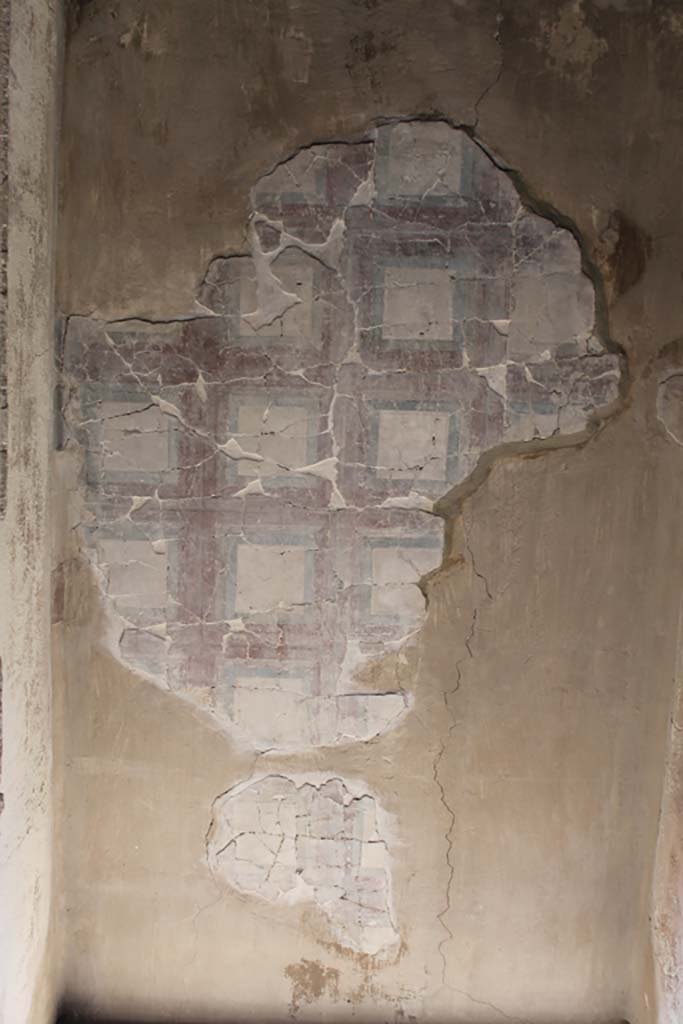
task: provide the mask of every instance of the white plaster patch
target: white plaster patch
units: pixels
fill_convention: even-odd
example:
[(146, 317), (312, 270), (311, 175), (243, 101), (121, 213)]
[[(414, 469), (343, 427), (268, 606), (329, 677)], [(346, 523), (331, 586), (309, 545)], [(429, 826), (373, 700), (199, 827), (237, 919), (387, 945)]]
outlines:
[(303, 777), (294, 779), (283, 775), (269, 775), (231, 790), (216, 800), (207, 841), (208, 862), (215, 876), (238, 891), (272, 902), (316, 904), (328, 918), (336, 940), (356, 951), (372, 955), (385, 954), (395, 949), (399, 939), (392, 913), (392, 869), (386, 820), (375, 798), (340, 778)]
[(267, 495), (260, 477), (251, 480), (243, 487), (235, 493), (235, 498), (245, 498), (250, 495), (266, 496)]
[(420, 511), (428, 513), (432, 513), (434, 508), (434, 501), (416, 491), (410, 491), (408, 495), (386, 498), (380, 507), (388, 509), (401, 509), (409, 511)]

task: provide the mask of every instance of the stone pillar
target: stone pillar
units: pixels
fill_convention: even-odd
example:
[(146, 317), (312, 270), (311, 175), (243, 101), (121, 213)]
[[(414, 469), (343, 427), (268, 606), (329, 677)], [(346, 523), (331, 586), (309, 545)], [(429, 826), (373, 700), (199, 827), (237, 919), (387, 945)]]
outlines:
[[(5, 1024), (39, 1023), (52, 1020), (50, 936), (53, 826), (51, 744), (49, 474), (52, 422), (54, 193), (59, 31), (59, 5), (40, 0), (16, 0), (7, 11), (7, 0), (0, 24), (0, 76), (9, 52), (9, 95), (0, 102), (2, 149), (0, 153), (0, 239), (4, 277), (5, 231), (7, 239), (6, 291), (0, 283), (0, 416), (4, 416), (4, 358), (6, 349), (9, 408), (6, 450), (0, 422), (0, 460), (7, 456), (7, 489), (0, 488), (5, 513), (0, 525), (0, 656), (3, 672), (3, 714), (2, 785), (4, 808), (0, 822), (0, 1020)], [(9, 47), (6, 30), (11, 19)]]

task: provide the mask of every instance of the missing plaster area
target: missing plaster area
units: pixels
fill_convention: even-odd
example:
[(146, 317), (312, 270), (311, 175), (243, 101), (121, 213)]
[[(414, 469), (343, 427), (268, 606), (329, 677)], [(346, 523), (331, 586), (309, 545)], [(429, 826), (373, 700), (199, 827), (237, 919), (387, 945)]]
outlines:
[(252, 190), (248, 253), (213, 259), (200, 286), (193, 316), (169, 323), (70, 317), (66, 329), (63, 390), (68, 443), (83, 451), (86, 514), (81, 533), (116, 624), (116, 652), (130, 667), (199, 706), (256, 749), (291, 749), (363, 741), (395, 727), (410, 708), (410, 686), (396, 683), (425, 612), (419, 581), (442, 561), (443, 521), (433, 513), (435, 501), (468, 478), (482, 456), (504, 445), (578, 434), (617, 399), (620, 369), (596, 330), (594, 293), (573, 234), (525, 208), (512, 182), (465, 133), (443, 123), (405, 122), (382, 126), (358, 144), (317, 145), (303, 149), (259, 180)]
[(208, 862), (216, 878), (239, 892), (272, 902), (315, 904), (326, 916), (335, 940), (358, 952), (374, 955), (388, 954), (397, 947), (398, 937), (391, 912), (391, 862), (383, 813), (374, 798), (338, 778), (310, 779), (269, 775), (231, 790), (216, 800), (207, 841)]

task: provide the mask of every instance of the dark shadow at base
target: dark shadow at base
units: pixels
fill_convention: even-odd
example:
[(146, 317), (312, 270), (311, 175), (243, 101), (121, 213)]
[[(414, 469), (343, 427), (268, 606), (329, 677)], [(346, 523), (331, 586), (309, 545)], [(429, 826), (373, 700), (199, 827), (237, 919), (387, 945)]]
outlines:
[[(60, 1006), (54, 1024), (291, 1024), (296, 1018), (296, 1013), (279, 1017), (264, 1017), (257, 1014), (248, 1017), (218, 1016), (213, 1015), (204, 1017), (176, 1015), (170, 1010), (162, 1014), (141, 1014), (133, 1012), (129, 1015), (121, 1012), (114, 1016), (74, 1002), (65, 1002)], [(354, 1024), (420, 1024), (416, 1017), (403, 1017), (390, 1010), (384, 1016), (378, 1008), (378, 1013), (370, 1018), (354, 1017)], [(568, 1017), (548, 1019), (537, 1024), (630, 1024), (623, 1018), (595, 1017), (581, 1019)], [(439, 1020), (430, 1019), (430, 1024), (472, 1024), (471, 1020), (461, 1017), (452, 1017)], [(348, 1024), (348, 1017), (337, 1020), (326, 1014), (326, 1024)], [(477, 1018), (477, 1024), (501, 1024), (500, 1015), (488, 1021)], [(509, 1018), (516, 1021), (520, 1018)]]

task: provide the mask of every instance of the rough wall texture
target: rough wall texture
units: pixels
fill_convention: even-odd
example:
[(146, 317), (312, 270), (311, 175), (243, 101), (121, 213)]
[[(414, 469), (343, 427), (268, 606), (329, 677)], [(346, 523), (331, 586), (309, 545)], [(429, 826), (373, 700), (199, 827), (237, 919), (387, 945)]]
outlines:
[[(72, 18), (65, 86), (60, 294), (64, 331), (66, 451), (55, 460), (62, 520), (55, 607), (66, 781), (64, 894), (69, 916), (64, 982), (74, 996), (97, 1005), (171, 1014), (368, 1015), (479, 1020), (675, 1020), (676, 979), (667, 959), (677, 935), (674, 913), (657, 930), (654, 960), (648, 930), (657, 825), (678, 641), (680, 422), (677, 374), (656, 353), (682, 331), (678, 253), (681, 140), (677, 53), (683, 26), (674, 7), (636, 3), (445, 4), (385, 3), (210, 4), (164, 4), (80, 5)], [(510, 180), (457, 125), (464, 125), (515, 170)], [(659, 864), (675, 864), (675, 829), (661, 836)], [(443, 565), (436, 563), (442, 516), (447, 520)], [(675, 872), (657, 890), (666, 901)]]

